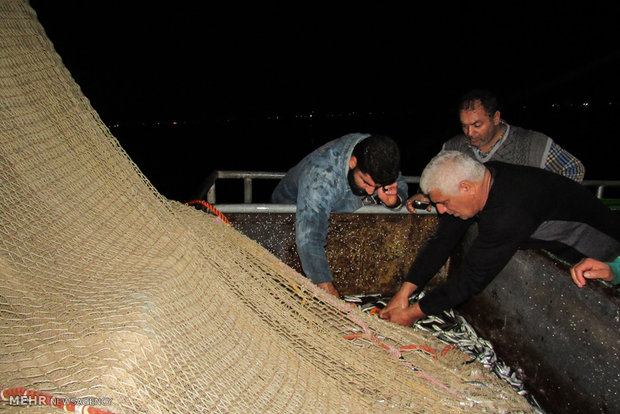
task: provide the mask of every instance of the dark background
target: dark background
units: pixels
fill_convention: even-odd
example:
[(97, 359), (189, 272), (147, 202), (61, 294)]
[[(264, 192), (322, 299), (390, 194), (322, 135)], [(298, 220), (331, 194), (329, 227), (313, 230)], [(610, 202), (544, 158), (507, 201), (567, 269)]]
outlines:
[(571, 5), (560, 2), (506, 4), (473, 2), (421, 4), (417, 2), (294, 2), (176, 2), (31, 0), (39, 19), (75, 80), (127, 152), (160, 192), (168, 197), (182, 201), (190, 199), (210, 172), (217, 169), (238, 170), (285, 171), (311, 150), (325, 142), (351, 132), (383, 133), (399, 141), (403, 155), (402, 170), (405, 175), (419, 175), (428, 159), (440, 149), (442, 142), (459, 132), (456, 99), (468, 89), (482, 87), (495, 91), (501, 100), (503, 117), (510, 123), (544, 132), (584, 162), (587, 179), (620, 179), (620, 173), (614, 160), (617, 132), (614, 123), (619, 119), (620, 5), (613, 2), (581, 2)]

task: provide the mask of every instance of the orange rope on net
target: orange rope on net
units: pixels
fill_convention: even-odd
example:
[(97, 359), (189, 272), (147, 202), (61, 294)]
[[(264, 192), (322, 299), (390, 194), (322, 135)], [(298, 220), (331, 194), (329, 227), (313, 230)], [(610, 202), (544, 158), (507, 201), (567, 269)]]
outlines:
[(207, 209), (219, 217), (226, 223), (232, 226), (232, 225), (228, 219), (218, 210), (211, 204), (205, 201), (201, 200), (193, 200), (185, 203), (187, 205), (195, 206), (198, 205), (203, 207)]
[(45, 405), (61, 409), (68, 412), (74, 412), (86, 414), (115, 414), (109, 411), (103, 410), (89, 405), (79, 404), (82, 402), (96, 402), (109, 403), (111, 399), (84, 398), (76, 399), (72, 398), (58, 397), (45, 393), (28, 389), (24, 387), (11, 387), (0, 391), (0, 401), (7, 402), (11, 405), (28, 406), (40, 406)]
[[(423, 345), (405, 345), (395, 349), (397, 350), (396, 354), (397, 354), (403, 351), (414, 350), (421, 350), (427, 352), (435, 358), (437, 358), (437, 352), (433, 348)], [(382, 347), (387, 350), (393, 350), (389, 346), (385, 344), (373, 335), (368, 332), (364, 334), (351, 334), (343, 336), (346, 339), (355, 339), (360, 338), (369, 339), (373, 341)], [(443, 357), (451, 350), (455, 348), (451, 345), (447, 345), (441, 350), (440, 355)], [(368, 313), (372, 316), (377, 314), (382, 308), (377, 307), (373, 307)]]
[[(390, 351), (390, 347), (373, 335), (366, 333), (363, 334), (350, 334), (342, 336), (345, 339), (355, 339), (360, 338), (365, 339), (369, 339), (375, 342), (383, 348)], [(397, 349), (399, 352), (411, 350), (421, 350), (426, 352), (436, 359), (437, 358), (437, 354), (436, 350), (431, 347), (423, 345), (405, 345), (398, 348)], [(448, 345), (441, 350), (440, 354), (443, 358), (450, 350), (454, 349), (454, 346)]]

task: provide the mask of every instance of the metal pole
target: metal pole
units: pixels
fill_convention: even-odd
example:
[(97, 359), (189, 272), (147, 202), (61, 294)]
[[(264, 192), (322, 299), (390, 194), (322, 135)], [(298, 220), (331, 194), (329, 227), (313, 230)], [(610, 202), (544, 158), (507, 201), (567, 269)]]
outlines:
[(250, 176), (246, 176), (243, 178), (244, 182), (244, 203), (248, 204), (253, 202), (252, 201), (252, 179)]

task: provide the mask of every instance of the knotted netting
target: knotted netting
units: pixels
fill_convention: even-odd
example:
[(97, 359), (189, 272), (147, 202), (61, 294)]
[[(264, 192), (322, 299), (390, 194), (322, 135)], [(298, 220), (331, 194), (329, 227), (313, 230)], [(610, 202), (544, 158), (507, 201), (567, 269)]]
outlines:
[[(482, 366), (458, 350), (451, 349), (430, 334), (388, 323), (323, 293), (276, 257), (217, 217), (161, 196), (124, 152), (71, 77), (27, 2), (4, 0), (0, 4), (0, 344), (0, 385), (3, 401), (0, 408), (16, 412), (60, 411), (40, 404), (58, 405), (61, 397), (104, 411), (153, 413), (184, 412), (532, 412), (528, 402)], [(30, 398), (43, 395), (59, 397), (53, 401)]]

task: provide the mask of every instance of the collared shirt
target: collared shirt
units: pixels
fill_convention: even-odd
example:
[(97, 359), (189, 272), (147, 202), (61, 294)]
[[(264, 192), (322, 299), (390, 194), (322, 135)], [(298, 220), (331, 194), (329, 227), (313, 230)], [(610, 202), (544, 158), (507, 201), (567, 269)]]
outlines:
[(501, 123), (506, 126), (502, 135), (492, 146), (487, 152), (482, 151), (481, 149), (472, 145), (468, 143), (469, 148), (473, 151), (476, 159), (481, 162), (484, 163), (490, 160), (493, 156), (498, 148), (500, 148), (503, 143), (506, 139), (509, 134), (510, 130), (510, 125), (506, 123), (502, 119)]
[(585, 169), (582, 163), (578, 159), (554, 142), (552, 142), (545, 163), (544, 169), (561, 174), (577, 182), (581, 183), (585, 175)]

